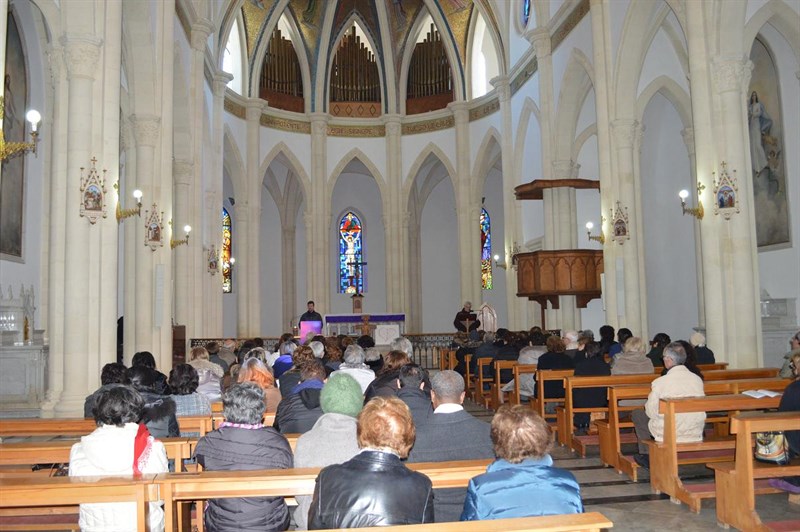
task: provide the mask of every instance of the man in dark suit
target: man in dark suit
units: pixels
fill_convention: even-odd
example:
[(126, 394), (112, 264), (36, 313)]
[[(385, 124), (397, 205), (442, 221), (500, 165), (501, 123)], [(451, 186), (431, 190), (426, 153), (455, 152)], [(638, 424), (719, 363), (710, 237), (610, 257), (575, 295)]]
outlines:
[[(462, 405), (465, 395), (463, 377), (455, 371), (445, 370), (434, 375), (431, 379), (431, 399), (434, 409), (426, 424), (417, 427), (417, 434), (415, 443), (408, 458), (408, 462), (431, 462), (461, 460), (494, 459), (494, 453), (490, 435), (490, 424), (477, 419), (465, 411)], [(434, 513), (436, 522), (459, 521), (467, 489), (461, 488), (434, 490)]]

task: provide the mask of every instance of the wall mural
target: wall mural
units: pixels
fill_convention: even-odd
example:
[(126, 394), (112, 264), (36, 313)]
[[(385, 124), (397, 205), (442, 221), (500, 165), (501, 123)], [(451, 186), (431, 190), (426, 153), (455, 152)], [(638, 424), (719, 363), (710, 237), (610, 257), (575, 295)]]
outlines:
[(751, 50), (750, 58), (754, 65), (747, 103), (755, 214), (758, 246), (763, 247), (790, 243), (789, 210), (786, 181), (782, 113), (777, 72), (772, 56), (766, 47), (760, 40), (756, 39)]
[[(27, 108), (27, 74), (24, 53), (17, 25), (14, 16), (9, 12), (7, 27), (6, 53), (3, 107), (4, 105), (3, 130), (5, 142), (25, 142), (25, 115)], [(19, 261), (23, 259), (23, 228), (25, 173), (25, 155), (14, 158), (2, 163), (0, 186), (0, 258)]]

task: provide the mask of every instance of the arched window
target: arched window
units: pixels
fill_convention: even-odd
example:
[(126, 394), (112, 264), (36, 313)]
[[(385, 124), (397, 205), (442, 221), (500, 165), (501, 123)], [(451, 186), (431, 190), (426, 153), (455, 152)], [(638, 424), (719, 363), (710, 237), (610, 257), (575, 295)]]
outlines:
[(341, 220), (339, 226), (339, 292), (348, 294), (363, 293), (364, 287), (365, 273), (363, 269), (363, 229), (361, 221), (354, 212), (348, 211)]
[(482, 289), (491, 290), (493, 286), (492, 279), (492, 265), (491, 242), (491, 223), (489, 214), (485, 208), (481, 208), (480, 218), (481, 258), (481, 273)]
[(232, 293), (232, 223), (231, 218), (227, 210), (223, 206), (222, 213), (222, 242), (221, 255), (222, 271), (223, 293)]
[(493, 89), (490, 80), (500, 74), (497, 52), (489, 30), (482, 15), (476, 10), (472, 40), (471, 57), (471, 98), (478, 98), (486, 94)]
[(244, 82), (244, 57), (242, 43), (240, 33), (240, 20), (237, 18), (232, 25), (223, 55), (222, 70), (233, 75), (233, 79), (226, 85), (239, 94), (243, 94)]
[(531, 0), (522, 0), (521, 19), (521, 24), (523, 28), (527, 28), (531, 13)]

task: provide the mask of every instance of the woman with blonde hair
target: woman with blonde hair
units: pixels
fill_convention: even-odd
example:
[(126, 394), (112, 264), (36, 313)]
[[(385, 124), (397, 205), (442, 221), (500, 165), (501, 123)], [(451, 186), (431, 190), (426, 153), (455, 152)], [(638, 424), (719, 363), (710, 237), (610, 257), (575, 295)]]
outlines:
[(210, 356), (207, 350), (202, 347), (196, 347), (191, 350), (188, 364), (195, 368), (198, 374), (199, 380), (198, 392), (206, 396), (210, 403), (221, 401), (222, 381), (224, 374), (222, 367), (210, 361)]
[(267, 413), (275, 413), (282, 397), (280, 391), (275, 385), (275, 380), (273, 375), (269, 369), (259, 358), (253, 357), (246, 359), (241, 366), (238, 373), (237, 382), (241, 383), (246, 382), (252, 382), (257, 384), (264, 392), (266, 408)]
[(655, 370), (652, 362), (646, 355), (644, 341), (638, 337), (631, 337), (624, 343), (623, 352), (613, 358), (611, 372), (612, 375), (635, 374), (652, 374)]

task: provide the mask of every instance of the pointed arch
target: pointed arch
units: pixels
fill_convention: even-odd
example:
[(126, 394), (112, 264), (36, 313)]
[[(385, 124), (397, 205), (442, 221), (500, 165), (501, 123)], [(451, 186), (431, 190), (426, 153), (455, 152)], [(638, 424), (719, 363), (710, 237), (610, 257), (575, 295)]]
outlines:
[(454, 93), (454, 97), (455, 101), (462, 101), (466, 100), (466, 85), (464, 68), (450, 28), (443, 16), (440, 5), (433, 0), (423, 0), (437, 28), (447, 30), (443, 35), (443, 41), (450, 65), (453, 71)]
[(556, 125), (556, 140), (554, 148), (554, 160), (564, 160), (571, 154), (575, 137), (578, 120), (586, 99), (593, 87), (593, 71), (589, 68), (590, 64), (587, 57), (579, 49), (573, 49), (570, 56), (561, 85), (558, 103), (558, 110), (557, 115), (559, 119)]
[[(284, 3), (282, 11), (275, 10), (272, 19), (267, 21), (249, 65), (250, 76), (249, 83), (250, 94), (259, 97), (259, 83), (271, 35), (280, 22), (281, 18), (285, 17), (290, 33), (290, 39), (294, 48), (300, 67), (304, 95), (309, 95), (313, 93), (310, 62), (304, 45), (303, 36), (298, 24), (290, 9), (287, 8), (288, 0), (281, 0), (278, 4)], [(306, 113), (311, 112), (312, 99), (305, 96), (304, 109)]]
[(282, 140), (276, 144), (264, 158), (261, 163), (258, 174), (259, 178), (263, 183), (263, 178), (272, 162), (278, 158), (282, 158), (298, 180), (301, 187), (301, 194), (307, 201), (310, 197), (311, 183), (308, 173), (292, 150)]
[[(506, 67), (501, 38), (497, 35), (496, 30), (487, 18), (483, 8), (482, 4), (476, 4), (476, 8), (474, 9), (470, 18), (467, 35), (466, 56), (466, 79), (469, 80), (467, 84), (467, 95), (469, 99), (474, 99), (473, 88), (473, 70), (475, 67), (473, 57), (474, 50), (479, 21), (482, 21), (484, 35), (484, 39), (488, 36), (491, 40), (497, 66), (497, 75), (502, 76), (506, 74)], [(485, 93), (491, 92), (492, 88)]]
[(597, 136), (597, 124), (595, 123), (590, 125), (577, 135), (574, 142), (572, 152), (570, 157), (572, 161), (577, 161), (584, 144), (593, 136)]
[(406, 200), (405, 204), (408, 204), (409, 197), (414, 186), (416, 178), (424, 165), (432, 156), (439, 161), (445, 169), (452, 183), (455, 173), (455, 168), (450, 160), (440, 147), (432, 142), (429, 142), (419, 153), (406, 176), (404, 181), (403, 190), (403, 196)]
[(474, 187), (472, 191), (472, 197), (477, 198), (481, 196), (489, 169), (491, 167), (494, 160), (492, 153), (496, 145), (500, 153), (502, 152), (501, 148), (502, 144), (501, 140), (501, 136), (498, 130), (493, 126), (487, 131), (477, 151), (477, 155), (472, 174)]
[(636, 119), (642, 123), (644, 113), (647, 106), (654, 95), (658, 92), (668, 100), (669, 100), (679, 115), (684, 128), (691, 127), (692, 123), (691, 108), (691, 102), (689, 94), (672, 79), (666, 76), (662, 75), (652, 81), (642, 92), (637, 101), (637, 106)]
[[(516, 143), (514, 150), (514, 155), (515, 161), (514, 168), (521, 172), (522, 168), (524, 154), (526, 145), (530, 142), (527, 138), (527, 134), (531, 118), (533, 118), (539, 126), (541, 122), (539, 107), (531, 97), (526, 97), (519, 120), (515, 137)], [(515, 176), (513, 183), (520, 183), (519, 176)]]
[(341, 158), (339, 162), (329, 176), (328, 180), (329, 190), (333, 190), (341, 174), (350, 162), (356, 159), (362, 163), (369, 171), (377, 184), (381, 195), (382, 201), (389, 199), (385, 189), (385, 182), (383, 176), (371, 159), (359, 148), (354, 148)]
[(755, 39), (762, 27), (766, 24), (772, 25), (785, 39), (794, 53), (796, 61), (800, 61), (800, 15), (792, 9), (782, 0), (771, 0), (757, 11), (747, 22), (744, 32), (743, 50), (748, 55)]

